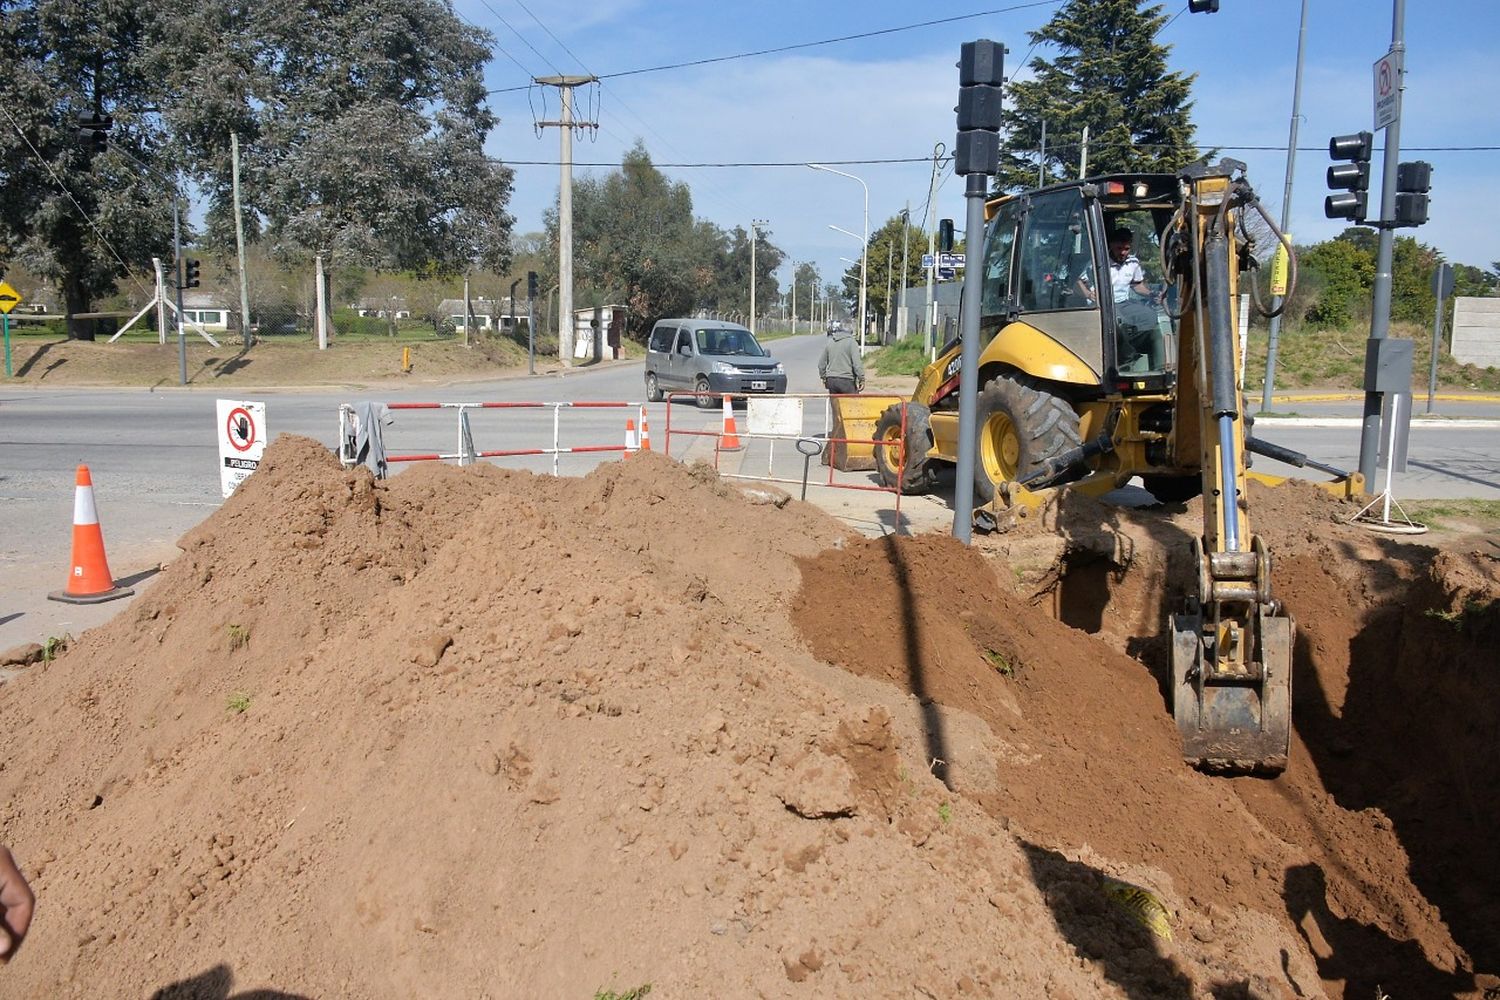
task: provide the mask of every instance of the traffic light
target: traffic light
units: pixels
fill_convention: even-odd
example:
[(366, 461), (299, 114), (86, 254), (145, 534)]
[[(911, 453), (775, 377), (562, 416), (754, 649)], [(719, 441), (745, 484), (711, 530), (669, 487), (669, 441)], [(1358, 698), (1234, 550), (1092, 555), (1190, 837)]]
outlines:
[(184, 289), (199, 287), (201, 283), (200, 278), (201, 263), (198, 259), (187, 258), (183, 260), (183, 280), (180, 287)]
[(1342, 218), (1362, 222), (1366, 219), (1373, 137), (1371, 132), (1363, 131), (1355, 134), (1332, 137), (1329, 144), (1329, 154), (1334, 160), (1347, 161), (1330, 166), (1327, 171), (1327, 184), (1330, 189), (1345, 192), (1325, 197), (1325, 216), (1332, 219)]
[(1214, 13), (1219, 11), (1219, 0), (1188, 0), (1188, 9), (1190, 13)]
[(1004, 45), (990, 40), (982, 39), (961, 45), (959, 102), (956, 107), (958, 131), (955, 149), (955, 170), (960, 175), (979, 174), (994, 175), (999, 169), (999, 144), (998, 133), (1001, 123), (1001, 105)]
[(87, 116), (79, 115), (76, 132), (77, 138), (84, 149), (94, 154), (103, 153), (107, 147), (107, 132), (114, 125), (111, 117), (95, 113)]
[(938, 233), (938, 249), (943, 252), (949, 252), (953, 250), (955, 233), (954, 228), (954, 223), (952, 219), (940, 219)]
[(527, 278), (527, 291), (529, 299), (535, 299), (538, 295), (538, 274), (534, 271), (528, 271)]
[(1394, 222), (1396, 226), (1418, 226), (1428, 222), (1429, 192), (1431, 188), (1431, 165), (1425, 161), (1401, 162), (1397, 170)]

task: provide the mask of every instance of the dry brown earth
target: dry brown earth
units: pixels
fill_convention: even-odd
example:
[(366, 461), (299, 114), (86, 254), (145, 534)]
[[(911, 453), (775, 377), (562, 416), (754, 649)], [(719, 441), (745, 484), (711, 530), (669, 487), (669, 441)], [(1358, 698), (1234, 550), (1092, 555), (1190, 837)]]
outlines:
[[(33, 877), (41, 902), (30, 939), (0, 980), (5, 996), (321, 996), (587, 997), (651, 983), (653, 996), (1375, 997), (1483, 996), (1498, 985), (1495, 825), (1500, 572), (1484, 539), (1440, 551), (1361, 536), (1337, 521), (1344, 508), (1310, 489), (1254, 494), (1252, 508), (1279, 558), (1277, 582), (1299, 624), (1294, 765), (1278, 780), (1209, 778), (1183, 766), (1160, 688), (1161, 626), (1196, 511), (1126, 513), (1075, 500), (972, 551), (941, 537), (863, 540), (809, 505), (748, 497), (708, 472), (645, 454), (566, 480), (492, 468), (418, 467), (385, 482), (342, 471), (314, 441), (281, 437), (254, 478), (180, 544), (184, 552), (126, 613), (0, 689), (0, 832)], [(1164, 906), (1170, 941), (1135, 920), (1121, 883), (1150, 889)]]

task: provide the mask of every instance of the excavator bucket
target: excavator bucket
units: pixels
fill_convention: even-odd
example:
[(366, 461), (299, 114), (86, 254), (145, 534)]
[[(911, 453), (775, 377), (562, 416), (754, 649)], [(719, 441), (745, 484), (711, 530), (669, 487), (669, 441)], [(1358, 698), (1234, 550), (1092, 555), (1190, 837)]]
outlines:
[(1209, 771), (1274, 774), (1286, 769), (1290, 734), (1291, 672), (1294, 623), (1289, 616), (1262, 609), (1254, 613), (1250, 669), (1233, 672), (1219, 669), (1215, 652), (1215, 628), (1206, 628), (1202, 610), (1194, 600), (1183, 614), (1173, 615), (1173, 712), (1182, 738), (1184, 760)]

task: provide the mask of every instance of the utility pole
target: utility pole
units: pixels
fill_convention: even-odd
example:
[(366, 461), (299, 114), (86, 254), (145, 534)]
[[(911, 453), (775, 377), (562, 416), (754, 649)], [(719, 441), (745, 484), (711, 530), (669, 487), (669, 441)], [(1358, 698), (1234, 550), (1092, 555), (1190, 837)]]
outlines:
[(466, 272), (464, 279), (464, 344), (466, 348), (470, 347), (470, 333), (473, 322), (473, 314), (470, 296), (470, 281), (469, 276)]
[(897, 313), (898, 327), (898, 334), (897, 339), (904, 339), (907, 332), (906, 294), (908, 281), (910, 220), (909, 201), (905, 205), (902, 212), (903, 224), (903, 281), (901, 286)]
[(559, 197), (559, 355), (562, 366), (570, 366), (573, 358), (573, 259), (572, 236), (572, 137), (574, 128), (598, 128), (598, 122), (575, 121), (572, 112), (572, 90), (579, 86), (597, 82), (598, 77), (591, 75), (563, 75), (533, 78), (536, 84), (558, 87), (561, 101), (561, 116), (558, 120), (536, 122), (538, 128), (555, 127), (560, 129), (560, 149), (561, 173)]
[[(1281, 217), (1281, 229), (1284, 234), (1289, 232), (1295, 158), (1298, 135), (1308, 7), (1308, 0), (1302, 0), (1301, 17), (1287, 155), (1284, 193)], [(1279, 340), (1283, 299), (1278, 295), (1273, 300), (1268, 339), (1266, 366), (1261, 411), (1270, 410), (1274, 389), (1274, 372)]]
[(315, 300), (317, 313), (316, 322), (317, 341), (319, 350), (326, 350), (328, 345), (328, 320), (325, 276), (323, 264), (323, 256), (320, 252), (315, 258), (316, 270), (316, 281)]
[[(1404, 90), (1404, 24), (1405, 0), (1394, 0), (1391, 52), (1400, 68), (1396, 79), (1397, 113), (1385, 130), (1379, 239), (1374, 281), (1370, 339), (1367, 345), (1367, 371), (1372, 360), (1378, 358), (1382, 344), (1388, 334), (1392, 289), (1392, 267), (1397, 175), (1400, 155), (1399, 138), (1401, 101)], [(1380, 445), (1382, 392), (1367, 388), (1365, 393), (1359, 469), (1368, 484), (1374, 482)]]
[(753, 336), (756, 331), (756, 246), (758, 227), (767, 224), (765, 220), (753, 219), (751, 223), (750, 240), (750, 307), (749, 328)]
[(1079, 178), (1081, 179), (1087, 176), (1087, 169), (1089, 138), (1090, 130), (1087, 124), (1082, 129), (1079, 169)]
[(1037, 184), (1038, 188), (1045, 187), (1045, 169), (1046, 139), (1047, 135), (1045, 118), (1041, 122), (1039, 157), (1038, 170), (1038, 180)]
[(796, 273), (797, 267), (794, 261), (792, 268), (793, 270), (791, 284), (791, 327), (792, 335), (795, 336), (797, 331), (797, 300), (796, 296), (797, 286)]
[(182, 288), (183, 284), (183, 264), (180, 237), (180, 198), (174, 189), (173, 200), (173, 218), (174, 268), (175, 275), (174, 280), (176, 308), (176, 322), (179, 352), (180, 384), (185, 386), (187, 382), (187, 364), (186, 359)]
[(232, 185), (234, 207), (240, 291), (242, 344), (247, 347), (253, 343), (250, 325), (242, 208), (240, 199), (239, 148), (237, 133), (231, 133)]
[(934, 145), (933, 161), (928, 194), (928, 211), (926, 223), (928, 238), (927, 258), (933, 262), (926, 270), (926, 299), (924, 307), (926, 314), (924, 325), (926, 333), (931, 360), (935, 360), (937, 343), (936, 334), (936, 321), (937, 313), (935, 299), (936, 251), (935, 239), (936, 235), (936, 207), (935, 196), (940, 158), (945, 149), (944, 144), (940, 142)]

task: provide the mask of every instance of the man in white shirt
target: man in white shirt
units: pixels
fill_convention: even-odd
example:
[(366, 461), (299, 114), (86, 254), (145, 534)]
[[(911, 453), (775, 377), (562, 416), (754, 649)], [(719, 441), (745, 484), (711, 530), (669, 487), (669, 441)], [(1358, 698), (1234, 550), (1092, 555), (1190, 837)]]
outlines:
[[(1133, 233), (1128, 228), (1118, 227), (1110, 231), (1108, 242), (1111, 293), (1118, 331), (1118, 364), (1121, 368), (1144, 355), (1148, 357), (1148, 366), (1154, 369), (1160, 367), (1160, 359), (1153, 356), (1157, 352), (1158, 322), (1155, 304), (1158, 300), (1146, 283), (1144, 272), (1139, 260), (1132, 251)], [(1095, 294), (1086, 282), (1080, 281), (1080, 286), (1090, 305), (1096, 304)], [(1148, 301), (1133, 298), (1130, 292), (1134, 292)]]

